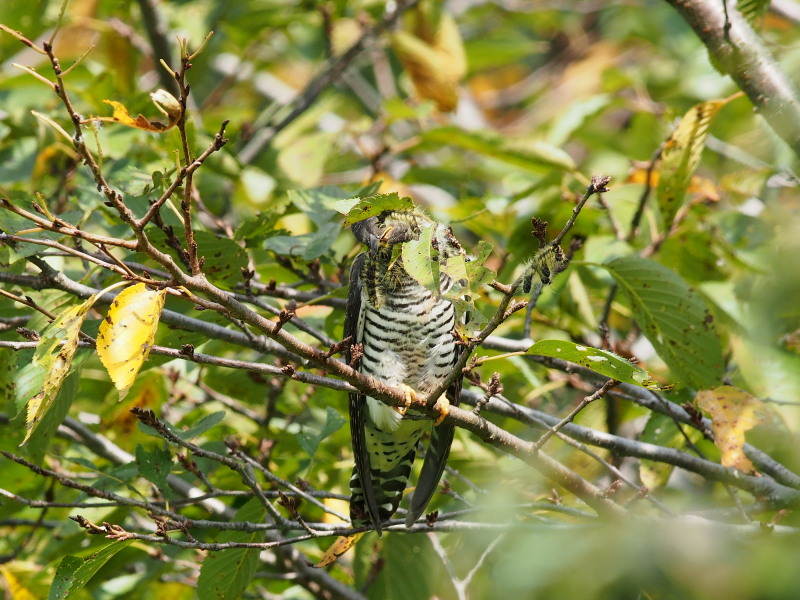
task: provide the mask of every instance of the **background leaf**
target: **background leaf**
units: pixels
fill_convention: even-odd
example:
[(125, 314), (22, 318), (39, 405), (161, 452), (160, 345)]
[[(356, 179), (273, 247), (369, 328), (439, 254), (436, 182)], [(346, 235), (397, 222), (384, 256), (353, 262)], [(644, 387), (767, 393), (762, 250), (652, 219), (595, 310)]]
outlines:
[(620, 289), (628, 298), (635, 319), (662, 359), (666, 362), (679, 382), (695, 388), (712, 388), (720, 382), (724, 371), (724, 362), (721, 343), (713, 327), (713, 319), (702, 298), (671, 270), (655, 262), (635, 256), (625, 256), (611, 261), (603, 265), (614, 277)]
[[(259, 550), (245, 548), (209, 553), (203, 562), (197, 584), (197, 597), (201, 600), (231, 600), (239, 598), (251, 579), (259, 563)], [(262, 522), (265, 517), (265, 511), (258, 498), (251, 498), (236, 514), (236, 521)], [(225, 531), (220, 536), (219, 542), (262, 542), (266, 536), (264, 531), (247, 532), (243, 531)]]
[(57, 567), (48, 600), (69, 600), (75, 597), (92, 577), (116, 554), (131, 544), (133, 540), (111, 542), (85, 558), (74, 556), (66, 556), (62, 559)]
[(766, 408), (763, 402), (749, 393), (732, 386), (721, 386), (710, 390), (702, 390), (696, 397), (696, 402), (699, 407), (710, 414), (712, 421), (712, 429), (714, 433), (714, 442), (721, 451), (721, 461), (723, 465), (736, 468), (746, 473), (751, 473), (756, 469), (744, 453), (745, 433), (763, 421)]

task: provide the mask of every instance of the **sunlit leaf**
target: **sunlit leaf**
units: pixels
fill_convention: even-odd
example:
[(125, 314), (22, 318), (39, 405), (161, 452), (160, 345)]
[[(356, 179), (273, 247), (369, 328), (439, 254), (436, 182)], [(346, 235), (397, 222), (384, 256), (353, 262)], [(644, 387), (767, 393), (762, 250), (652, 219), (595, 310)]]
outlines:
[(466, 283), (468, 279), (467, 263), (463, 254), (456, 254), (445, 258), (440, 258), (440, 266), (441, 272), (446, 274), (455, 282), (462, 282)]
[(402, 246), (402, 256), (404, 268), (409, 275), (421, 285), (437, 293), (439, 292), (439, 261), (434, 257), (432, 243), (433, 227), (428, 226), (422, 230), (418, 239), (405, 242)]
[(475, 249), (473, 258), (466, 263), (467, 277), (469, 282), (469, 286), (472, 291), (478, 291), (482, 285), (490, 283), (496, 278), (496, 272), (484, 266), (486, 261), (493, 251), (493, 244), (492, 244), (481, 239)]
[(663, 216), (665, 227), (670, 226), (677, 212), (683, 204), (688, 185), (698, 166), (712, 119), (723, 106), (739, 95), (735, 95), (725, 99), (702, 102), (691, 108), (684, 116), (665, 144), (661, 156), (657, 194), (658, 202)]
[(101, 323), (97, 340), (98, 355), (106, 368), (122, 399), (126, 395), (151, 349), (165, 300), (166, 290), (151, 291), (143, 284), (137, 284), (122, 291), (114, 300), (106, 317)]
[(151, 99), (158, 110), (168, 118), (166, 122), (150, 119), (140, 114), (136, 118), (132, 117), (124, 104), (113, 100), (103, 100), (114, 108), (114, 113), (112, 117), (93, 117), (84, 121), (85, 124), (94, 121), (101, 121), (117, 123), (130, 127), (152, 132), (161, 132), (166, 131), (174, 127), (183, 115), (180, 103), (177, 99), (165, 90), (160, 89), (150, 94)]
[(650, 378), (646, 370), (611, 352), (604, 350), (586, 346), (563, 340), (539, 340), (528, 349), (526, 353), (558, 358), (581, 365), (597, 373), (619, 381), (657, 390), (664, 388)]
[(713, 319), (701, 297), (677, 274), (656, 262), (633, 255), (615, 259), (602, 265), (614, 276), (621, 290), (629, 299), (635, 320), (661, 357), (667, 364), (680, 383), (697, 388), (710, 388), (720, 384), (724, 370), (724, 361), (721, 342), (714, 329)]
[(765, 406), (761, 400), (744, 391), (732, 386), (721, 386), (713, 389), (700, 391), (695, 398), (696, 405), (710, 414), (712, 422), (712, 430), (714, 434), (714, 442), (721, 452), (721, 462), (724, 466), (736, 468), (748, 474), (755, 470), (753, 465), (744, 453), (745, 433), (764, 420)]

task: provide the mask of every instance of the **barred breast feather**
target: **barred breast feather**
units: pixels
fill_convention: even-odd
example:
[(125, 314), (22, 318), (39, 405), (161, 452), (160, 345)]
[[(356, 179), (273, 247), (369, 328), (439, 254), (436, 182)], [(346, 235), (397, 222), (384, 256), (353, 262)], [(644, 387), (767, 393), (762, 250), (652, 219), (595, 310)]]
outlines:
[[(364, 346), (358, 370), (393, 386), (408, 386), (420, 395), (428, 395), (449, 375), (458, 357), (458, 348), (453, 332), (457, 324), (454, 305), (442, 296), (453, 284), (447, 276), (441, 278), (439, 295), (421, 285), (405, 272), (401, 259), (392, 259), (391, 243), (381, 244), (368, 235), (387, 237), (385, 231), (403, 229), (391, 218), (378, 219), (355, 230), (360, 240), (370, 245), (370, 251), (359, 256), (352, 268), (345, 333)], [(397, 511), (410, 475), (418, 442), (431, 423), (413, 410), (404, 415), (396, 409), (361, 394), (351, 394), (350, 403), (352, 440), (356, 462), (351, 481), (351, 519), (354, 526), (361, 526), (371, 522), (380, 534), (382, 523)], [(406, 524), (410, 526), (423, 512), (436, 488), (446, 461), (453, 435), (452, 426), (444, 424), (433, 429), (423, 469), (413, 497)], [(458, 404), (460, 380), (448, 392), (451, 403)], [(404, 231), (401, 242), (411, 238), (416, 224), (415, 220)], [(372, 226), (368, 234), (363, 231)]]

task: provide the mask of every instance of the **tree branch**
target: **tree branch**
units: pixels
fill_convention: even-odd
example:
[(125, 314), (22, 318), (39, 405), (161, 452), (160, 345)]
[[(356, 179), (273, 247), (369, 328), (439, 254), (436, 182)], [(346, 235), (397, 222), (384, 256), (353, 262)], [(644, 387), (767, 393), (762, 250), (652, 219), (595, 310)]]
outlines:
[(722, 2), (715, 0), (667, 0), (681, 15), (692, 28), (708, 50), (715, 63), (734, 80), (741, 90), (745, 92), (759, 113), (763, 115), (772, 128), (792, 149), (800, 158), (800, 103), (797, 90), (789, 78), (784, 73), (762, 41), (736, 8), (729, 7), (727, 21)]

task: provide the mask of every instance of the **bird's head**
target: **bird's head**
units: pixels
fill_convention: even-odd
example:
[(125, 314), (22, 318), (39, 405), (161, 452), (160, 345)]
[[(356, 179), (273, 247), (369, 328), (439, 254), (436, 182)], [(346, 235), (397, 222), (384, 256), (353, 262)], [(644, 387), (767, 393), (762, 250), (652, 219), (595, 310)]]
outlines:
[(430, 218), (418, 211), (386, 211), (380, 214), (352, 224), (352, 232), (358, 240), (368, 246), (373, 255), (382, 249), (418, 238), (422, 229), (427, 226), (436, 225)]

